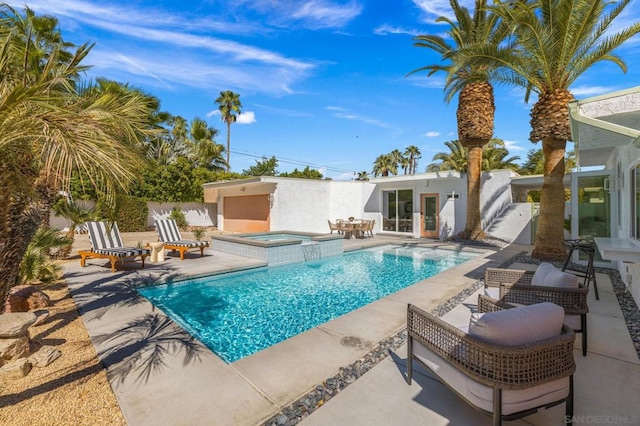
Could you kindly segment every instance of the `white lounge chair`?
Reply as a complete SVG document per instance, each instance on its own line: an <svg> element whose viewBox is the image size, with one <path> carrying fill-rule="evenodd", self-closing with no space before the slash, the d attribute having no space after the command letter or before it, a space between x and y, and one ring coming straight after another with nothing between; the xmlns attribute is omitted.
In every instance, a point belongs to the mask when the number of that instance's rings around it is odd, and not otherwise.
<svg viewBox="0 0 640 426"><path fill-rule="evenodd" d="M105 258L110 260L111 264L111 271L115 272L115 265L117 260L121 259L123 263L125 258L134 258L141 256L142 268L144 268L145 259L150 253L149 249L133 247L124 247L122 241L116 222L110 225L106 222L87 222L86 225L88 232L91 249L90 251L83 250L79 252L81 266L85 266L87 258Z"/></svg>
<svg viewBox="0 0 640 426"><path fill-rule="evenodd" d="M184 255L187 250L194 248L199 248L201 253L201 258L204 254L204 249L210 245L207 241L187 240L182 239L181 235L175 220L171 219L159 219L155 221L157 231L160 239L164 244L165 249L177 250L180 255L180 259L184 261Z"/></svg>

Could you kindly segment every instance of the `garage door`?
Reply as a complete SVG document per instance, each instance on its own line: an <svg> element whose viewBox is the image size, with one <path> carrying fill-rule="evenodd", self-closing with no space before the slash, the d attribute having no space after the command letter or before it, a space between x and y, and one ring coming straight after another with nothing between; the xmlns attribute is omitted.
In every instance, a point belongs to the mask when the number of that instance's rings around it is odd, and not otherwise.
<svg viewBox="0 0 640 426"><path fill-rule="evenodd" d="M270 230L270 203L268 198L268 194L262 194L258 195L238 196L224 198L224 230L236 232L265 232Z"/></svg>

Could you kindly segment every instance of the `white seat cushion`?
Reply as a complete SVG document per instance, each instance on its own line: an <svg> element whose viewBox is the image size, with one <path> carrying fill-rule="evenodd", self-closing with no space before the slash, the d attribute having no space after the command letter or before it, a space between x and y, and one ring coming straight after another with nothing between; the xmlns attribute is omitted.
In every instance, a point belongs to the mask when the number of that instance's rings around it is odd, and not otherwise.
<svg viewBox="0 0 640 426"><path fill-rule="evenodd" d="M488 286L484 288L484 295L495 299L500 299L500 288L498 287L488 287Z"/></svg>
<svg viewBox="0 0 640 426"><path fill-rule="evenodd" d="M561 271L556 268L551 263L541 263L533 275L531 284L539 286L559 287L572 288L578 288L578 277L575 275Z"/></svg>
<svg viewBox="0 0 640 426"><path fill-rule="evenodd" d="M547 339L559 335L561 331L564 318L564 312L563 307L547 302L488 313L472 313L469 325L469 334L490 342L503 345L521 345Z"/></svg>
<svg viewBox="0 0 640 426"><path fill-rule="evenodd" d="M441 357L414 339L414 355L432 370L449 386L472 405L489 412L493 412L493 388L479 383L475 381L454 367ZM502 395L502 414L507 415L554 402L567 397L569 393L569 377L567 377L523 390L503 390Z"/></svg>

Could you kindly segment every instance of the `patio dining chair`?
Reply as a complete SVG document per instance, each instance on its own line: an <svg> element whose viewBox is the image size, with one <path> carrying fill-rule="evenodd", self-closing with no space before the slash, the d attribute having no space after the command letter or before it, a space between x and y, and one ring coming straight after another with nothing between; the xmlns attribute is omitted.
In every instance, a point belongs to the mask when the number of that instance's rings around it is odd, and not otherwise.
<svg viewBox="0 0 640 426"><path fill-rule="evenodd" d="M341 230L338 224L339 223L332 223L329 219L328 221L330 232L332 235L333 231L337 231L338 234L341 234Z"/></svg>
<svg viewBox="0 0 640 426"><path fill-rule="evenodd" d="M485 295L497 298L507 303L518 305L529 305L542 302L550 302L561 306L565 313L565 323L577 333L582 333L582 350L583 356L587 356L587 344L588 340L587 329L588 297L589 287L579 284L575 275L558 270L552 265L548 263L541 263L536 271L529 271L513 269L489 268L485 269Z"/></svg>
<svg viewBox="0 0 640 426"><path fill-rule="evenodd" d="M85 266L87 258L102 258L109 259L111 263L111 271L115 272L116 261L121 258L122 264L127 257L134 259L139 256L141 257L142 268L144 268L145 258L150 254L150 250L144 248L132 247L124 247L116 222L110 224L106 222L87 222L86 226L91 247L91 251L83 250L79 251L81 267Z"/></svg>
<svg viewBox="0 0 640 426"><path fill-rule="evenodd" d="M553 303L544 303L528 306L514 307L480 294L478 301L478 312L471 315L468 330L457 328L437 317L409 303L407 313L408 350L407 363L407 381L411 386L414 360L425 367L442 382L476 410L492 416L494 425L501 425L503 420L513 420L530 415L543 408L548 408L565 403L565 422L570 423L573 416L573 375L576 369L573 351L575 332L563 323L563 310Z"/></svg>
<svg viewBox="0 0 640 426"><path fill-rule="evenodd" d="M184 256L187 251L194 248L200 249L201 257L204 255L204 249L210 246L207 241L187 240L183 240L176 222L172 219L158 219L155 222L160 241L164 242L164 248L179 252L180 259L184 261Z"/></svg>

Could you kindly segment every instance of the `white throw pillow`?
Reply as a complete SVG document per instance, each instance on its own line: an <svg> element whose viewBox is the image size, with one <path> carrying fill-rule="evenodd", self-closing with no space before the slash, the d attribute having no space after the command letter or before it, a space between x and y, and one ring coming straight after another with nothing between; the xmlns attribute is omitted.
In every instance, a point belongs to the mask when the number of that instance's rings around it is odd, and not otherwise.
<svg viewBox="0 0 640 426"><path fill-rule="evenodd" d="M542 286L557 287L574 288L578 288L578 276L558 270L551 263L541 263L532 277L531 285Z"/></svg>
<svg viewBox="0 0 640 426"><path fill-rule="evenodd" d="M476 313L472 314L469 325L469 334L495 344L506 345L520 345L534 342L550 338L560 334L564 319L564 308L549 302L537 304L488 313Z"/></svg>

